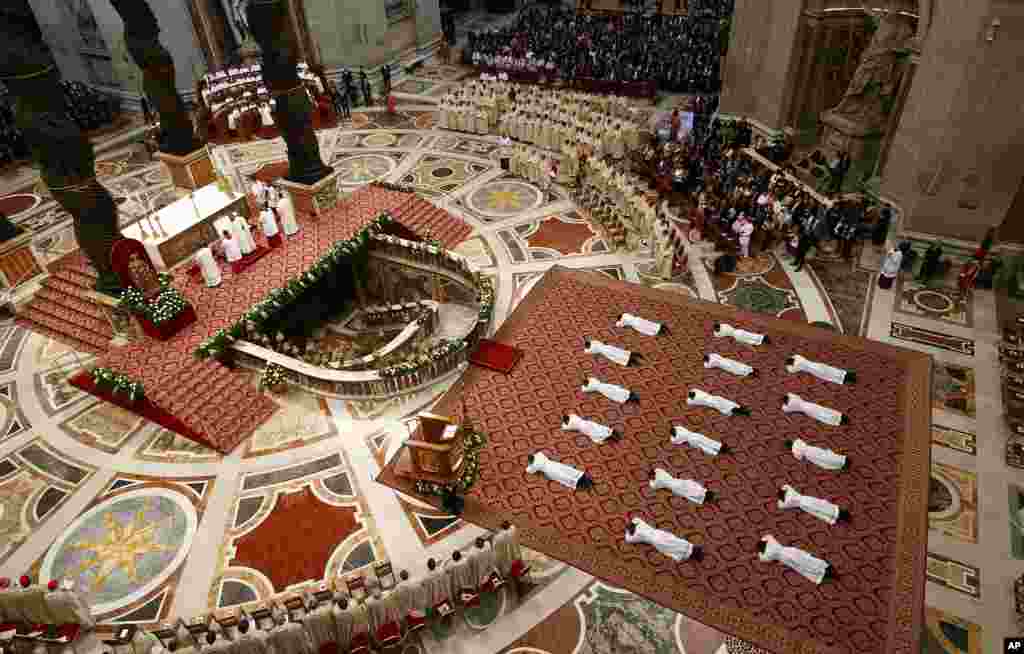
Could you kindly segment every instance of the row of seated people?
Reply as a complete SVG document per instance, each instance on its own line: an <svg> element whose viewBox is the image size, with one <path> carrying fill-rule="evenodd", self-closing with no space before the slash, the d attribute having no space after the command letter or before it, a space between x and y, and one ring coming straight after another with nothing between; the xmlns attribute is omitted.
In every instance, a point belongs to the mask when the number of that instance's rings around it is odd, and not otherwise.
<svg viewBox="0 0 1024 654"><path fill-rule="evenodd" d="M411 578L407 571L401 571L396 579L388 562L377 565L376 579L357 577L338 582L334 591L325 583L279 602L271 601L231 615L226 614L198 617L190 623L181 622L148 633L134 632L110 644L131 646L134 654L262 654L367 654L400 646L408 635L425 627L429 619L450 620L458 609L478 605L482 593L495 592L511 582L519 592L530 572L521 555L515 528L506 522L495 534L477 540L467 553L455 551L450 560L440 565L433 559L427 560L427 575L418 579Z"/></svg>
<svg viewBox="0 0 1024 654"><path fill-rule="evenodd" d="M236 103L228 105L219 111L209 114L208 133L210 139L228 139L239 138L246 141L262 129L270 129L276 127L273 115L276 100L268 94L252 94L242 96ZM315 96L307 89L308 96L313 106L311 117L313 129L318 129L332 125L336 117L336 112L328 95Z"/></svg>
<svg viewBox="0 0 1024 654"><path fill-rule="evenodd" d="M591 211L591 215L603 226L611 241L618 247L639 248L643 240L651 238L656 226L658 199L658 193L651 190L648 180L613 165L607 160L595 158L588 160L583 181L575 197L577 202Z"/></svg>
<svg viewBox="0 0 1024 654"><path fill-rule="evenodd" d="M99 645L94 629L95 621L89 607L71 581L66 579L59 583L53 579L45 586L34 584L31 578L26 575L21 577L17 587L13 587L9 579L0 578L0 648L12 643L18 650L46 652L50 647L64 651L70 650L71 654L92 654Z"/></svg>
<svg viewBox="0 0 1024 654"><path fill-rule="evenodd" d="M263 86L261 65L257 63L247 66L227 69L206 74L199 83L200 92L207 106L216 111L216 106L221 103L237 97L244 93ZM325 92L324 82L320 75L313 72L305 62L300 62L297 66L297 75L305 82L319 95Z"/></svg>

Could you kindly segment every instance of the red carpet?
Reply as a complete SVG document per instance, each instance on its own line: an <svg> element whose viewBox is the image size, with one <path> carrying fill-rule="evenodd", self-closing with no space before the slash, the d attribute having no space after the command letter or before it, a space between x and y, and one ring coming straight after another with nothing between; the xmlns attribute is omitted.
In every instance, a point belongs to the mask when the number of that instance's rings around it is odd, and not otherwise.
<svg viewBox="0 0 1024 654"><path fill-rule="evenodd" d="M34 196L25 194L15 194L0 198L0 212L10 217L33 207L36 203L36 199Z"/></svg>
<svg viewBox="0 0 1024 654"><path fill-rule="evenodd" d="M523 354L522 350L488 339L482 339L476 350L469 359L472 364L508 375L511 373L516 364L521 358Z"/></svg>

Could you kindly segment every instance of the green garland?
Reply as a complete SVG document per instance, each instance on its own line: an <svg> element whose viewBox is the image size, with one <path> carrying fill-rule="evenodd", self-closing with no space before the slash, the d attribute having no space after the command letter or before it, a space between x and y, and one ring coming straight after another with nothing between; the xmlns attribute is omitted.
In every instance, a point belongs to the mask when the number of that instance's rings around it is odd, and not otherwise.
<svg viewBox="0 0 1024 654"><path fill-rule="evenodd" d="M478 294L478 301L480 305L479 316L479 320L487 322L491 319L494 307L495 295L493 283L491 279L483 276L478 273L476 281L479 289Z"/></svg>
<svg viewBox="0 0 1024 654"><path fill-rule="evenodd" d="M184 311L189 305L184 296L170 284L173 278L169 273L159 273L158 278L160 289L155 297L151 300L146 299L141 290L134 287L129 287L123 290L118 301L119 306L129 310L133 313L144 317L154 324L163 324L171 321Z"/></svg>
<svg viewBox="0 0 1024 654"><path fill-rule="evenodd" d="M443 496L453 493L466 493L474 486L479 477L479 454L487 442L485 435L472 429L464 436L464 445L463 462L459 478L453 482L445 484L421 480L415 481L415 489L418 494L425 495Z"/></svg>
<svg viewBox="0 0 1024 654"><path fill-rule="evenodd" d="M425 355L418 355L410 358L398 364L379 369L378 373L385 378L401 376L415 371L431 362L439 360L450 354L458 352L468 346L464 340L445 340L431 348Z"/></svg>
<svg viewBox="0 0 1024 654"><path fill-rule="evenodd" d="M284 368L278 364L272 363L268 363L264 369L260 377L259 384L261 389L266 388L273 388L278 386L287 382Z"/></svg>
<svg viewBox="0 0 1024 654"><path fill-rule="evenodd" d="M231 339L240 338L244 332L262 332L269 318L277 312L293 303L308 289L343 266L348 266L353 258L365 253L371 236L381 232L393 219L389 213L383 212L355 236L347 240L335 243L310 269L289 281L285 286L269 292L265 298L252 306L239 321L226 330L221 330L206 339L194 352L196 357L205 358L221 354L230 343Z"/></svg>
<svg viewBox="0 0 1024 654"><path fill-rule="evenodd" d="M114 394L127 394L130 400L134 402L140 400L144 397L144 386L139 382L132 380L124 374L114 372L111 368L98 367L92 370L93 380L97 387L104 389L108 389Z"/></svg>

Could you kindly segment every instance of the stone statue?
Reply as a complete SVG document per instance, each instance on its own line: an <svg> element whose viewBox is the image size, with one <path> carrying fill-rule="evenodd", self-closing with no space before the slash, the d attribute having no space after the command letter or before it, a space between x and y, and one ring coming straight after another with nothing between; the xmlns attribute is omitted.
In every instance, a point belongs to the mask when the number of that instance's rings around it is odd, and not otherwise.
<svg viewBox="0 0 1024 654"><path fill-rule="evenodd" d="M900 81L896 64L898 50L907 46L914 35L915 31L908 18L891 11L881 22L859 64L841 102L830 112L867 128L880 128L885 126L886 114L883 98L894 96Z"/></svg>

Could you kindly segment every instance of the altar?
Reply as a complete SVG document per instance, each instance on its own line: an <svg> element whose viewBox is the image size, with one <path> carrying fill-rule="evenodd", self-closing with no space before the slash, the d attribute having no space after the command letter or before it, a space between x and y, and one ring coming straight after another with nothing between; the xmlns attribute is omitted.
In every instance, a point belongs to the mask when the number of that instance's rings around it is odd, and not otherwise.
<svg viewBox="0 0 1024 654"><path fill-rule="evenodd" d="M246 195L232 192L224 193L213 183L198 189L181 199L123 229L122 233L125 237L142 241L156 269L163 271L170 269L185 260L198 250L217 240L222 229L227 229L228 217L236 211L249 219L250 213Z"/></svg>

